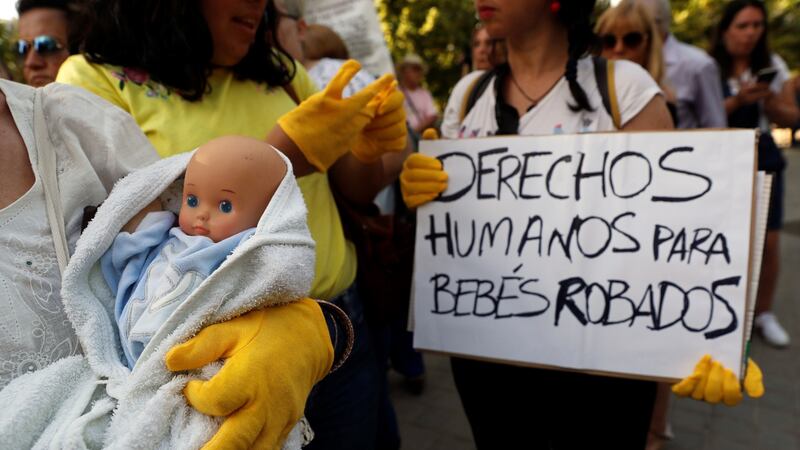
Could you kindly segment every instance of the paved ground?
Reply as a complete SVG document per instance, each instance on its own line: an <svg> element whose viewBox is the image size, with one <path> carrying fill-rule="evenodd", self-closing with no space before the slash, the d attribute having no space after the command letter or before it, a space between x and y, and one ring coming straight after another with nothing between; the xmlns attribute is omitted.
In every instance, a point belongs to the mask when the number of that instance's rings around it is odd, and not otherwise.
<svg viewBox="0 0 800 450"><path fill-rule="evenodd" d="M670 415L676 437L665 446L663 450L789 450L800 449L800 299L796 298L800 287L800 277L797 269L800 265L800 149L787 151L789 167L787 172L785 230L782 236L781 251L782 269L776 301L776 312L794 339L793 345L787 350L773 350L756 337L752 349L753 357L764 370L766 391L765 396L757 400L747 399L737 407L714 406L690 400L675 399ZM474 449L470 430L454 386L447 359L440 356L426 355L428 387L421 397L414 397L404 391L399 377L391 374L390 382L403 440L403 448L415 450L444 449L450 450Z"/></svg>

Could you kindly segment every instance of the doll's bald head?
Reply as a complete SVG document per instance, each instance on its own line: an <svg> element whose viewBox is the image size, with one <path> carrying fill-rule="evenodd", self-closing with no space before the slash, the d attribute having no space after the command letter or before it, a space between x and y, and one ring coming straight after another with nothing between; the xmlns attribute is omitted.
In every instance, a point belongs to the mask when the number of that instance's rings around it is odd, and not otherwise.
<svg viewBox="0 0 800 450"><path fill-rule="evenodd" d="M183 200L178 221L183 232L190 235L204 235L218 242L256 225L286 173L287 166L276 150L264 141L238 136L226 136L212 140L198 148L188 164L184 181Z"/></svg>

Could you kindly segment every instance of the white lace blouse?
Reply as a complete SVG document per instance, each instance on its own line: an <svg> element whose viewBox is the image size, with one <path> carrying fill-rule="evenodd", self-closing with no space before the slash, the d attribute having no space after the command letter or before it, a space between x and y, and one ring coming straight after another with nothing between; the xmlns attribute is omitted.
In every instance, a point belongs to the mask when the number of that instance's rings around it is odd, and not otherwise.
<svg viewBox="0 0 800 450"><path fill-rule="evenodd" d="M64 312L60 297L60 274L50 227L45 210L45 199L37 163L38 158L33 128L33 89L0 79L0 86L17 127L25 143L36 179L34 185L14 203L0 210L0 389L18 375L41 368L56 360L81 352L73 329ZM63 208L68 243L71 251L79 236L84 206L101 204L116 180L135 169L158 159L157 155L132 118L120 109L82 89L54 83L42 89L44 114L51 140L55 148L57 179Z"/></svg>

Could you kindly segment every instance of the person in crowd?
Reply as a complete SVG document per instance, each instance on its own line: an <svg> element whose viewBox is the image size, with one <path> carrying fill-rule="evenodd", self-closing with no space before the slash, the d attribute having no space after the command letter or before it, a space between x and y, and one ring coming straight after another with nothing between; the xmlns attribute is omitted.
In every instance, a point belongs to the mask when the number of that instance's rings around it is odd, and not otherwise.
<svg viewBox="0 0 800 450"><path fill-rule="evenodd" d="M723 105L722 91L719 86L719 70L715 61L704 50L682 42L670 33L672 18L670 0L636 0L647 6L653 17L663 42L663 51L666 79L675 92L677 111L677 127L682 129L705 128L722 128L728 125Z"/></svg>
<svg viewBox="0 0 800 450"><path fill-rule="evenodd" d="M662 50L664 65L664 82L673 93L674 111L673 119L677 128L685 129L702 128L723 128L728 125L723 103L722 92L719 83L719 71L716 63L704 50L679 41L670 31L672 20L671 8L669 0L634 0L647 8L655 22L656 28L653 34L659 34L663 43ZM668 384L660 384L658 390L648 450L657 450L664 441L672 438L673 434L667 419L669 406L670 393Z"/></svg>
<svg viewBox="0 0 800 450"><path fill-rule="evenodd" d="M615 118L603 107L601 95L595 87L594 62L588 54L593 42L591 18L595 2L570 0L476 0L476 10L491 36L506 40L508 62L495 68L489 83L464 115L450 114L444 117L444 137L451 138L591 132L615 130ZM588 448L641 449L645 446L656 389L656 382L623 379L554 370L521 367L453 357L451 363L455 382L478 448L528 448L557 449ZM641 66L625 61L616 61L614 82L620 114L620 129L624 131L672 129L671 120L659 87ZM404 200L412 208L432 200L447 188L448 176L437 159L413 153L406 161L400 177ZM706 383L709 364L699 364L697 372L680 384L678 390L683 396L697 388L701 398L705 396L703 387L721 388L717 381ZM448 111L458 111L478 78L484 74L477 72L465 77L455 85L448 104ZM738 382L736 388L726 392L740 399ZM749 393L760 395L757 381ZM614 405L615 414L608 414L608 405Z"/></svg>
<svg viewBox="0 0 800 450"><path fill-rule="evenodd" d="M665 77L662 35L645 4L638 0L624 0L615 7L606 10L599 18L595 28L601 42L601 55L608 59L625 59L636 63L645 68L658 83L664 93L673 122L679 123L675 93ZM648 450L658 450L657 446L674 436L667 421L667 415L671 393L669 384L660 383L657 390L651 429L648 439Z"/></svg>
<svg viewBox="0 0 800 450"><path fill-rule="evenodd" d="M346 64L325 91L318 92L303 68L297 65L274 39L280 17L273 1L228 0L172 1L170 9L157 0L131 2L119 0L92 3L89 31L82 44L86 54L70 57L59 72L58 81L82 86L131 113L161 157L181 153L220 135L233 134L265 139L289 157L307 206L310 231L317 245L316 272L310 297L329 301L345 310L354 324L356 340L348 362L317 385L304 411L316 436L310 448L369 448L374 447L379 376L364 329L361 301L353 285L356 269L354 250L345 239L331 191L332 187L354 202L369 203L394 174L385 173L381 153L405 150L406 139L405 116L402 107L402 94L392 88L392 76L384 76L360 93L342 100L340 92L360 66L354 62ZM279 390L286 395L257 398L257 415L239 411L227 420L242 421L249 426L226 428L242 442L251 442L257 436L288 433L288 424L294 424L302 414L307 395L308 368L320 362L319 346L312 341L304 350L278 345L269 348L285 354L263 357L297 360L296 375L281 374L281 380L295 380L298 385ZM250 392L267 393L278 374L269 374L267 358L262 365L250 366ZM239 360L246 371L250 363L260 364L263 356L258 354L257 361ZM151 30L143 40L136 30ZM217 392L213 398L221 400L227 392ZM172 36L167 42L155 36ZM326 326L318 321L309 321L315 326ZM176 9L185 12L175 17ZM216 377L226 380L224 372Z"/></svg>
<svg viewBox="0 0 800 450"><path fill-rule="evenodd" d="M69 55L74 34L71 24L74 20L74 11L70 0L19 0L17 4L18 22L18 40L16 44L16 52L22 64L24 78L26 83L35 87L43 86L54 81L61 65Z"/></svg>
<svg viewBox="0 0 800 450"><path fill-rule="evenodd" d="M494 41L493 41L484 27L479 25L475 27L472 35L471 46L471 54L472 70L487 70L491 69L493 65L492 60L492 54L494 45Z"/></svg>
<svg viewBox="0 0 800 450"><path fill-rule="evenodd" d="M790 336L780 324L772 310L779 269L779 233L782 226L785 159L771 136L771 122L781 126L790 126L796 123L800 115L793 94L786 65L780 57L769 50L767 27L767 12L763 2L755 0L734 0L725 6L712 43L711 54L719 65L729 127L757 128L761 131L758 148L758 168L774 175L769 210L768 226L755 311L756 315L754 324L769 345L785 348L790 342Z"/></svg>
<svg viewBox="0 0 800 450"><path fill-rule="evenodd" d="M302 42L297 47L299 51L292 55L296 60L300 61L308 72L309 76L318 86L323 87L327 85L345 62L349 59L349 54L343 41L336 32L327 26L316 24L306 24L302 36ZM343 95L349 97L371 83L376 79L363 69L358 71L345 88Z"/></svg>
<svg viewBox="0 0 800 450"><path fill-rule="evenodd" d="M365 242L361 230L353 230L352 226L361 229L361 223L352 223L345 226L346 234L351 234L359 257L358 286L365 304L365 313L377 364L382 371L379 399L377 448L389 450L400 448L400 433L395 411L389 394L387 372L389 361L395 369L406 377L406 386L416 393L420 393L424 382L424 366L421 354L412 348L412 334L406 331L406 314L396 314L388 318L382 313L385 303L391 303L389 299L395 297L385 292L377 293L370 289L375 280L366 279L373 276L377 272L370 267L380 267L381 262L370 250L370 243ZM293 23L299 29L279 36L280 43L288 49L299 48L281 39L298 37L302 39L301 52L291 54L294 58L302 63L318 86L325 87L349 57L349 53L344 42L334 30L326 26L317 24L305 24L301 17ZM397 191L394 185L389 185L377 195L374 202L380 214L393 218L398 204L395 200ZM353 78L342 93L346 97L352 95L375 79L362 69ZM394 172L399 172L407 153L387 155L384 163ZM283 0L283 6L289 11L302 12L301 0ZM405 313L408 309L407 297L401 310ZM393 226L393 233L398 233L401 228ZM403 250L393 248L384 250L395 252ZM338 205L348 211L353 211L345 205ZM406 282L410 287L410 278Z"/></svg>
<svg viewBox="0 0 800 450"><path fill-rule="evenodd" d="M644 68L659 85L663 93L674 122L676 118L675 99L672 89L665 80L664 63L662 52L662 39L650 14L644 5L634 0L624 0L616 6L608 9L599 17L594 31L599 35L601 46L601 56L611 60L624 59L637 63Z"/></svg>
<svg viewBox="0 0 800 450"><path fill-rule="evenodd" d="M424 77L427 70L427 66L419 55L410 52L398 63L396 69L400 86L406 98L405 107L411 128L417 134L434 125L439 119L439 111L431 94L423 85Z"/></svg>
<svg viewBox="0 0 800 450"><path fill-rule="evenodd" d="M297 61L302 63L303 52L302 45L308 24L305 22L303 14L305 1L301 0L275 0L275 8L277 17L276 22L275 40L279 43L286 53Z"/></svg>

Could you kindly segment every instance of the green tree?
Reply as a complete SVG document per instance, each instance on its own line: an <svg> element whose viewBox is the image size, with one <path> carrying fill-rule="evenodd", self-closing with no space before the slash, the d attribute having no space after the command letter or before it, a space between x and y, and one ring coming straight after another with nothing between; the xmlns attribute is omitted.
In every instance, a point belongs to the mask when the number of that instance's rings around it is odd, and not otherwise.
<svg viewBox="0 0 800 450"><path fill-rule="evenodd" d="M0 21L0 61L4 67L8 70L14 80L22 83L22 68L16 55L15 48L16 37L15 22Z"/></svg>
<svg viewBox="0 0 800 450"><path fill-rule="evenodd" d="M426 76L427 85L436 99L443 104L446 100L452 88L462 75L462 63L464 59L464 52L469 51L471 35L476 23L473 0L409 0L403 1L375 0L384 31L385 37L394 60L398 61L406 54L411 52L419 54L428 65L429 70Z"/></svg>

